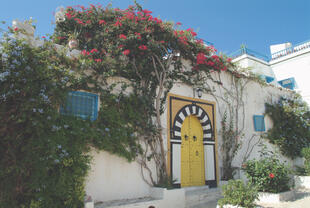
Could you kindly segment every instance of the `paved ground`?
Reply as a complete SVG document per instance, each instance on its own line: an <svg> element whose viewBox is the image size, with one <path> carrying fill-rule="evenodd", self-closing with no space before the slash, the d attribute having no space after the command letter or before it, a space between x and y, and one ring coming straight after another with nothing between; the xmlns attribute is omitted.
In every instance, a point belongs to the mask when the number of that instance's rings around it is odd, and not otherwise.
<svg viewBox="0 0 310 208"><path fill-rule="evenodd" d="M298 190L297 192L296 190L295 200L293 201L282 202L277 204L259 204L261 208L310 208L310 190ZM214 201L210 202L196 206L194 207L197 208L216 208L217 202L218 201Z"/></svg>
<svg viewBox="0 0 310 208"><path fill-rule="evenodd" d="M295 200L293 201L282 202L278 204L260 204L265 208L310 208L310 190L297 190L295 194Z"/></svg>

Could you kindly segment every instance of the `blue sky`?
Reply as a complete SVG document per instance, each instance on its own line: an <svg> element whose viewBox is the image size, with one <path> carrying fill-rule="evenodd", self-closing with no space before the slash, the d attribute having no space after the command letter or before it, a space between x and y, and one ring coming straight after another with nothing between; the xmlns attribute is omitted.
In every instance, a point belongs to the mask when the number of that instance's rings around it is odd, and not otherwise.
<svg viewBox="0 0 310 208"><path fill-rule="evenodd" d="M200 38L213 43L218 50L228 54L240 48L240 44L244 44L249 48L264 54L269 54L269 45L289 42L296 44L310 39L310 0L137 0L143 7L152 11L154 16L160 16L163 20L167 20L177 22L182 22L182 29L194 28ZM1 0L0 15L0 21L3 20L10 24L13 19L25 20L31 17L37 21L37 35L41 36L53 32L53 24L54 18L53 13L58 6L86 5L100 3L104 5L112 3L113 7L125 8L129 5L133 4L133 0L99 0L95 1L91 0Z"/></svg>

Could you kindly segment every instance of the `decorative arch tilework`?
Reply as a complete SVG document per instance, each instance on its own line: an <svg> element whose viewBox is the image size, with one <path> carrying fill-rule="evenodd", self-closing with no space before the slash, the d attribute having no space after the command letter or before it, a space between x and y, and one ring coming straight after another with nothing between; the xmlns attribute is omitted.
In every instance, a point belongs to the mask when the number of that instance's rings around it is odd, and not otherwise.
<svg viewBox="0 0 310 208"><path fill-rule="evenodd" d="M175 117L173 124L173 139L182 141L181 140L181 129L183 122L187 116L194 115L198 118L202 126L203 130L203 141L212 140L213 140L212 129L211 121L207 113L201 107L194 104L190 104L185 106L179 110Z"/></svg>

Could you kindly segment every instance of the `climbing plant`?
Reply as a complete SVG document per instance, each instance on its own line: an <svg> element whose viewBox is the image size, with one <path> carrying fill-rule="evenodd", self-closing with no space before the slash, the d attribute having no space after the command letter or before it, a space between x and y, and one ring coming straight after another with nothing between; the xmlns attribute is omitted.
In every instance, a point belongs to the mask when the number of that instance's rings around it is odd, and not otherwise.
<svg viewBox="0 0 310 208"><path fill-rule="evenodd" d="M192 29L183 30L179 29L180 23L175 24L163 21L159 18L151 16L152 12L143 8L137 4L124 10L92 5L88 9L83 6L69 7L57 14L58 20L56 25L54 39L57 43L65 45L73 35L79 44L78 49L81 50L82 58L78 60L80 64L78 68L81 72L91 69L92 75L86 77L85 83L94 83L90 90L96 92L100 92L102 86L106 85L108 77L119 76L131 81L129 85L133 88L133 94L145 102L140 107L141 114L146 115L144 122L139 125L139 134L140 142L146 147L141 157L137 159L143 169L147 171L151 179L151 184L160 183L167 179L167 173L166 154L163 143L161 115L163 111L166 96L175 81L180 80L193 83L193 76L198 77L209 74L211 70L219 72L227 69L230 64L224 57L216 55L214 47L206 46L201 39L197 39L197 33ZM147 165L149 159L155 162L157 171L155 177ZM191 68L185 68L184 59L188 62Z"/></svg>
<svg viewBox="0 0 310 208"><path fill-rule="evenodd" d="M266 114L269 115L273 122L273 127L269 130L268 130L266 138L273 144L276 144L279 148L282 154L292 158L296 157L301 156L301 152L302 148L309 146L310 140L310 113L308 105L302 99L298 94L297 94L290 98L281 97L277 103L266 103Z"/></svg>
<svg viewBox="0 0 310 208"><path fill-rule="evenodd" d="M217 103L217 105L222 107L218 108L219 115L219 119L221 119L221 129L219 130L219 134L222 139L220 144L220 148L222 164L222 179L225 180L233 179L235 169L232 165L232 162L242 144L242 139L244 135L245 121L245 97L244 92L247 85L253 79L255 79L255 77L240 72L235 66L231 66L228 72L231 75L225 74L211 74L202 84L203 89L214 98Z"/></svg>
<svg viewBox="0 0 310 208"><path fill-rule="evenodd" d="M175 81L180 80L190 84L213 71L219 72L226 70L230 63L226 58L216 55L214 47L206 46L192 29L180 30L180 23L174 24L152 16L150 11L143 9L137 4L124 10L92 5L88 8L82 6L68 7L59 11L56 15L56 26L52 41L45 40L43 45L36 47L30 46L19 34L25 32L19 28L10 28L11 34L3 36L0 49L0 120L0 148L1 162L0 178L3 182L0 187L0 205L4 207L51 207L83 207L84 184L91 158L87 155L91 147L124 157L129 161L135 160L140 163L142 172L146 170L151 181L145 180L152 185L167 182L166 154L163 143L162 129L160 117L163 113L166 96ZM88 91L99 95L101 104L97 119L93 121L59 113L60 106L64 106L68 92L78 90ZM67 56L68 40L75 40L81 52L80 56ZM148 166L149 161L156 163L156 173L152 172ZM120 82L111 84L109 80L116 76L122 78ZM55 43L65 46L61 51ZM185 68L184 63L189 64Z"/></svg>
<svg viewBox="0 0 310 208"><path fill-rule="evenodd" d="M246 97L245 90L250 82L256 82L262 86L266 86L266 82L257 75L251 72L251 70L247 68L241 68L233 64L232 64L225 74L219 73L211 73L207 76L199 79L196 82L198 86L213 97L217 104L219 113L218 116L221 121L221 129L219 129L219 134L221 137L219 150L222 163L221 178L224 180L228 180L233 179L236 169L232 164L234 159L241 147L242 147L245 135L245 123L246 119L245 115L246 109L245 110ZM253 148L262 140L259 134L252 134L247 141L245 154L242 161L245 162L253 150ZM228 62L232 60L227 57Z"/></svg>
<svg viewBox="0 0 310 208"><path fill-rule="evenodd" d="M0 87L0 162L1 166L0 175L1 184L0 189L0 207L48 207L52 204L56 207L82 207L84 194L84 180L88 167L90 158L83 153L87 150L88 136L89 130L82 129L90 129L91 122L60 116L56 109L64 99L70 87L75 84L75 80L69 72L70 68L70 61L47 45L39 48L32 48L25 42L6 36L1 42Z"/></svg>

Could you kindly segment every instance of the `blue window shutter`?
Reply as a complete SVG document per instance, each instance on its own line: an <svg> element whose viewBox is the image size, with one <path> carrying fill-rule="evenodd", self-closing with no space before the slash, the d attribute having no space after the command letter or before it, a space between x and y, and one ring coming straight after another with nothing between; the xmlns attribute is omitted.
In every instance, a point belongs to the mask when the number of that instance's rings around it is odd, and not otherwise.
<svg viewBox="0 0 310 208"><path fill-rule="evenodd" d="M68 96L67 97L67 101L65 106L61 106L60 111L61 114L68 115L72 115L80 117L84 119L96 120L97 119L98 111L97 113L98 107L98 95L90 93L84 92L75 91L73 92L69 92Z"/></svg>
<svg viewBox="0 0 310 208"><path fill-rule="evenodd" d="M272 82L274 79L274 77L263 75L258 76L262 79L263 79L268 83Z"/></svg>
<svg viewBox="0 0 310 208"><path fill-rule="evenodd" d="M271 83L274 79L274 77L269 76L265 76L265 79L267 83Z"/></svg>
<svg viewBox="0 0 310 208"><path fill-rule="evenodd" d="M253 118L254 123L254 127L255 131L261 131L259 132L265 131L265 127L264 116L262 115L254 115Z"/></svg>
<svg viewBox="0 0 310 208"><path fill-rule="evenodd" d="M279 81L278 82L282 87L293 90L297 87L296 82L294 78L295 77L293 77Z"/></svg>

